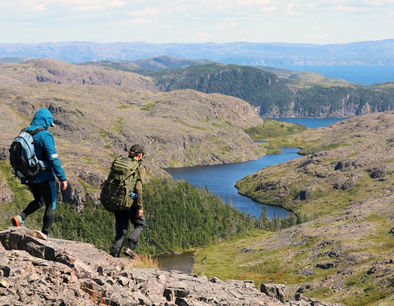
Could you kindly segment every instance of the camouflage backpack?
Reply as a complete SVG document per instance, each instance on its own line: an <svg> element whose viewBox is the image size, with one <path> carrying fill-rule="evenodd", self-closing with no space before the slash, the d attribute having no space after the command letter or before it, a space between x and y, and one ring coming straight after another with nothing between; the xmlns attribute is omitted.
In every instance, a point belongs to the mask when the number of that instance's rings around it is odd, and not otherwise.
<svg viewBox="0 0 394 306"><path fill-rule="evenodd" d="M124 156L119 156L114 161L111 167L111 170L107 179L103 184L100 196L100 201L107 210L112 211L120 211L128 209L132 206L134 199L130 197L130 193L133 192L139 175L139 171L140 162Z"/></svg>

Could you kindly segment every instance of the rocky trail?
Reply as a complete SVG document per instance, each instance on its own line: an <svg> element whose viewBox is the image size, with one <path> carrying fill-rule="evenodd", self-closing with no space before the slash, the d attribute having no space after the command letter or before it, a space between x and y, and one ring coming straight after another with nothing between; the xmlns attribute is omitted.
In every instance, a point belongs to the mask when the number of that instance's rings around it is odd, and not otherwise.
<svg viewBox="0 0 394 306"><path fill-rule="evenodd" d="M289 301L283 301L283 285L262 284L261 291L257 290L252 281L231 280L224 282L215 277L209 279L204 276L182 273L178 271L164 271L156 269L145 269L133 267L137 262L126 258L114 258L90 244L52 238L45 240L39 239L33 236L34 231L24 227L20 228L10 227L0 232L0 305L328 305L315 300L300 298Z"/></svg>

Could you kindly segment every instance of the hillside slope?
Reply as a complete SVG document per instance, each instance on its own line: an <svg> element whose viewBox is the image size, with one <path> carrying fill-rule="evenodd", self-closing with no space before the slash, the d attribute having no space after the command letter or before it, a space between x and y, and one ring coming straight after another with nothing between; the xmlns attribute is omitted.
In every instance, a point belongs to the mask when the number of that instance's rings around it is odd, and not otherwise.
<svg viewBox="0 0 394 306"><path fill-rule="evenodd" d="M229 243L225 243L217 248L208 248L200 253L196 270L205 273L214 273L221 278L252 275L254 280L284 282L289 285L289 295L296 292L331 302L342 303L346 305L390 305L394 297L394 238L394 111L376 114L371 114L342 121L328 127L310 130L288 137L287 144L302 146L305 157L263 169L237 182L240 193L247 195L260 202L283 206L296 212L300 221L310 221L276 233L262 233ZM231 262L231 270L227 265Z"/></svg>
<svg viewBox="0 0 394 306"><path fill-rule="evenodd" d="M175 91L168 93L159 93L149 78L132 73L72 65L55 61L41 60L20 64L0 66L0 116L5 119L0 121L2 133L0 135L1 158L6 160L9 145L19 130L29 124L36 110L42 107L48 107L53 114L57 125L53 130L60 157L71 183L71 189L67 201L80 203L85 201L85 193L79 180L97 189L100 183L108 173L110 163L114 155L121 154L134 142L142 143L146 149L146 162L151 175L162 176L168 175L162 168L171 167L217 164L255 159L263 154L263 150L242 130L262 122L253 108L243 100L216 94L208 95L189 90ZM97 200L97 195L91 194L92 199Z"/></svg>
<svg viewBox="0 0 394 306"><path fill-rule="evenodd" d="M154 91L157 90L149 77L145 77L141 75L133 73L118 71L112 71L96 65L78 66L55 60L41 59L27 61L21 64L12 63L1 66L0 75L4 78L14 79L24 84L43 82L48 82L58 84L72 84L95 85L112 85L146 89ZM3 85L0 78L0 86Z"/></svg>
<svg viewBox="0 0 394 306"><path fill-rule="evenodd" d="M191 59L185 58L180 58L168 56L158 56L153 58L143 59L139 59L134 63L152 71L158 71L168 69L173 69L189 67L190 66L205 65L213 63L212 61L208 60Z"/></svg>

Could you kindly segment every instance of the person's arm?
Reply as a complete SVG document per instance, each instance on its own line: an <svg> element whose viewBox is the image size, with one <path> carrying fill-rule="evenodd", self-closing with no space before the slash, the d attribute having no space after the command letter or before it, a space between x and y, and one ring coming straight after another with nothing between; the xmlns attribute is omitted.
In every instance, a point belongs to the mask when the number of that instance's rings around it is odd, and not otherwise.
<svg viewBox="0 0 394 306"><path fill-rule="evenodd" d="M49 165L53 170L56 176L60 182L60 186L63 191L67 188L67 181L66 176L64 170L61 165L59 158L58 160L58 155L56 151L54 140L52 134L48 132L43 135L44 149L45 155Z"/></svg>
<svg viewBox="0 0 394 306"><path fill-rule="evenodd" d="M137 216L141 217L143 214L143 183L145 176L146 171L144 167L142 165L139 170L139 176L136 183L135 189L137 196L138 196L136 200L138 208Z"/></svg>

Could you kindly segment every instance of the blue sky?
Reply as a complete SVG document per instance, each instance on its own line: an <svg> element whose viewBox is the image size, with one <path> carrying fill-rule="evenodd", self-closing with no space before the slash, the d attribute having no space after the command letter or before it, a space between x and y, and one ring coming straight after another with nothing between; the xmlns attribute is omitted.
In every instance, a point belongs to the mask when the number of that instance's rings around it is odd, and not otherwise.
<svg viewBox="0 0 394 306"><path fill-rule="evenodd" d="M326 44L394 38L394 0L212 0L135 0L131 1L125 0L0 0L0 42L22 42L26 43L72 41L123 42L145 41L154 43L223 42L245 41L252 42L281 42Z"/></svg>

